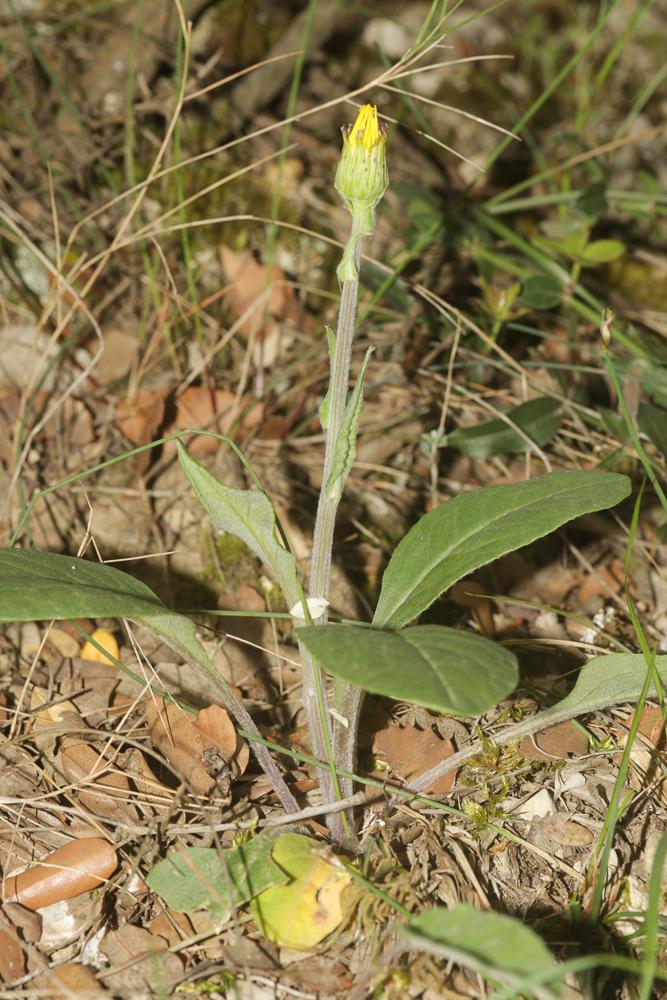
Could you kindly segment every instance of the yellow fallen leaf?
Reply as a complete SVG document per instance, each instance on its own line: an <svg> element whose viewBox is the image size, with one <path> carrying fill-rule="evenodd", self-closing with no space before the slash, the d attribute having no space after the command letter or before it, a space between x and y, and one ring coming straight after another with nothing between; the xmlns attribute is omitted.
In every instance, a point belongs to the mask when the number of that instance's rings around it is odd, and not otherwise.
<svg viewBox="0 0 667 1000"><path fill-rule="evenodd" d="M107 656L88 640L83 644L80 654L80 658L85 660L102 663L113 662L113 658L118 659L119 655L119 647L116 638L110 631L100 628L93 632L91 638L106 650L109 656Z"/></svg>
<svg viewBox="0 0 667 1000"><path fill-rule="evenodd" d="M251 903L252 912L259 929L268 939L283 947L299 950L312 948L340 926L348 917L351 907L345 891L353 880L341 862L329 851L310 838L295 833L286 833L277 839L272 851L272 858L293 880L286 885L267 889L257 895Z"/></svg>

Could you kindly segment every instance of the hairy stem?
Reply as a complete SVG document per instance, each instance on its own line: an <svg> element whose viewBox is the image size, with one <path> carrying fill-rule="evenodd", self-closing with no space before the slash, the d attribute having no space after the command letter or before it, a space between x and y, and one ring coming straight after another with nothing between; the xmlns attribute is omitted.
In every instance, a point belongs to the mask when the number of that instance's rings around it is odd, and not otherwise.
<svg viewBox="0 0 667 1000"><path fill-rule="evenodd" d="M341 296L335 350L332 360L328 399L329 401L323 474L316 519L310 568L309 597L328 600L330 592L330 578L334 532L337 512L340 501L340 491L331 489L329 482L346 407L358 293L361 243L372 232L372 218L353 216L351 234L338 270L341 281ZM332 752L331 729L325 691L325 678L323 672L307 651L302 649L302 662L304 670L304 706L315 753L332 764L331 772L321 772L320 783L326 803L342 797L335 770L335 764L340 765L334 744ZM350 834L346 816L342 813L328 816L331 834L339 841ZM325 612L314 624L323 624L328 619ZM341 729L337 722L334 732Z"/></svg>

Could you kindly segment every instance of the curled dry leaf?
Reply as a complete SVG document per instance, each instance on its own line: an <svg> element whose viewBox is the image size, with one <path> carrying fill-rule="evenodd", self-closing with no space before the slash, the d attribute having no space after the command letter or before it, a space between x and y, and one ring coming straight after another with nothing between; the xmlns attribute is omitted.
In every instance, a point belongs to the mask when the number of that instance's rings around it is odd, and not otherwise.
<svg viewBox="0 0 667 1000"><path fill-rule="evenodd" d="M239 737L227 712L215 704L201 711L194 722L177 706L160 698L146 702L146 715L153 745L162 752L179 776L188 782L197 794L208 795L216 786L226 792L230 779L244 773L250 754L246 743Z"/></svg>
<svg viewBox="0 0 667 1000"><path fill-rule="evenodd" d="M83 838L72 841L48 855L44 861L17 875L6 878L2 884L2 894L4 902L17 902L32 910L44 907L58 901L73 898L100 886L112 875L118 864L116 852L109 842L101 838Z"/></svg>
<svg viewBox="0 0 667 1000"><path fill-rule="evenodd" d="M89 640L84 643L79 654L81 659L88 661L103 663L113 662L113 659L119 660L119 646L114 634L106 629L101 628L95 630L90 637L111 655L107 656L102 652Z"/></svg>
<svg viewBox="0 0 667 1000"><path fill-rule="evenodd" d="M81 740L68 738L62 741L60 756L62 769L67 779L76 786L76 795L81 804L95 814L112 819L124 819L136 822L139 817L136 810L129 800L131 793L129 780L116 764L109 760L90 744Z"/></svg>
<svg viewBox="0 0 667 1000"><path fill-rule="evenodd" d="M484 595L488 594L488 588L473 578L459 582L452 587L449 593L449 599L459 606L469 609L482 634L491 639L494 635L494 629L492 609L492 602Z"/></svg>

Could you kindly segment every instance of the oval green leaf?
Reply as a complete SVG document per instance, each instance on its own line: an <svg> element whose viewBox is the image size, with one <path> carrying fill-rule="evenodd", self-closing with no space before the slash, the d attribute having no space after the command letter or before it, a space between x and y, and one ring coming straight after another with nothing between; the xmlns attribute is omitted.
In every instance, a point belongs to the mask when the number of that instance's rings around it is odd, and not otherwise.
<svg viewBox="0 0 667 1000"><path fill-rule="evenodd" d="M530 442L516 430L501 419L495 419L475 426L462 428L453 432L447 436L447 445L473 457L486 458L501 454L520 453L530 450ZM540 445L544 444L559 430L561 418L558 412L561 404L558 400L548 397L541 397L528 401L509 411L506 416L523 430L529 439Z"/></svg>
<svg viewBox="0 0 667 1000"><path fill-rule="evenodd" d="M560 982L554 982L530 991L531 980L538 983L546 978L559 979L555 958L541 938L521 921L507 915L488 912L481 912L466 904L459 904L451 908L435 907L412 918L402 931L414 948L452 960L492 979L500 979L508 985L525 988L528 995L546 999L560 995Z"/></svg>
<svg viewBox="0 0 667 1000"><path fill-rule="evenodd" d="M582 263L586 266L593 266L615 260L624 254L626 250L625 246L621 241L611 240L600 240L589 243L582 252L581 257Z"/></svg>
<svg viewBox="0 0 667 1000"><path fill-rule="evenodd" d="M357 626L331 625L309 626L298 629L298 635L314 658L333 674L368 691L450 714L466 716L482 714L508 695L517 684L518 670L516 658L509 650L476 634L436 625L417 626L395 632Z"/></svg>
<svg viewBox="0 0 667 1000"><path fill-rule="evenodd" d="M616 505L630 493L631 483L626 476L594 471L567 471L551 473L519 484L492 486L456 496L422 517L399 543L384 573L380 597L373 621L375 627L400 628L413 620L456 582L487 563L534 541L575 518Z"/></svg>
<svg viewBox="0 0 667 1000"><path fill-rule="evenodd" d="M145 584L131 576L109 565L55 553L3 548L0 552L0 621L22 621L60 619L118 617L136 617L143 614L168 614L167 608Z"/></svg>

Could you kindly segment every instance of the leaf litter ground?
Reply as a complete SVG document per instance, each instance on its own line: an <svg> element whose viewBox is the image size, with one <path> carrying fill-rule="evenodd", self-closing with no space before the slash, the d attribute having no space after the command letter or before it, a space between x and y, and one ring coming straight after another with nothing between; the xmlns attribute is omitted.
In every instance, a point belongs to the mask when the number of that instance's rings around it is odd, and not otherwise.
<svg viewBox="0 0 667 1000"><path fill-rule="evenodd" d="M2 744L0 865L4 877L37 864L78 836L112 844L116 860L93 891L58 888L46 872L37 910L9 900L2 907L0 972L10 995L161 996L174 992L245 997L486 996L481 977L400 943L386 900L362 892L350 920L313 952L282 948L262 935L243 904L228 918L206 906L183 913L150 890L146 874L173 849L229 850L240 836L281 821L282 812L207 684L147 632L109 622L80 622L85 631L108 625L139 684L107 662L82 658L82 634L69 623L7 625L0 637ZM592 457L616 471L639 469L601 365L596 322L571 313L550 284L511 300L512 246L482 228L465 187L475 181L480 200L527 179L526 146L511 146L485 179L399 129L390 142L393 190L369 254L403 273L379 294L386 272L367 261L357 366L373 343L358 452L343 513L335 568L334 607L343 616L366 619L389 554L418 514L475 486L515 482L548 469L590 468ZM53 348L35 336L39 306L49 294L47 275L14 249L3 249L3 358L19 359L0 389L0 478L8 493L17 467L24 497L160 435L194 425L233 434L270 490L301 566L306 563L322 453L317 411L327 377L323 327L335 318L335 249L285 228L275 238L253 223L228 223L123 252L88 297L104 335L101 359L89 334L53 357L45 380L30 380ZM413 914L437 902L513 914L538 928L561 959L574 953L580 931L566 920L573 899L590 905L589 864L606 818L633 706L619 706L497 748L493 734L564 697L590 654L637 647L623 588L629 509L615 517L592 516L547 541L509 556L454 588L425 618L504 641L521 656L521 687L482 720L444 718L414 706L368 698L359 771L391 784L409 780L483 734L481 751L430 791L459 812L456 817L381 793L359 816L370 881ZM127 52L138 7L131 3L101 28L74 5L1 16L23 104L11 101L0 151L3 192L31 240L53 232L45 151L52 168L61 234L129 184L122 170L148 170L177 51L177 18L143 48L131 131L121 118L125 89L114 91L102 54ZM36 505L29 524L35 546L74 553L90 537L104 560L121 559L171 607L253 612L285 611L250 551L207 530L169 444L51 493ZM653 702L644 712L626 784L631 800L615 833L606 880L603 915L585 948L629 953L641 937L653 855L666 821L662 717ZM209 654L256 719L267 740L307 754L293 641L281 618L199 618ZM518 1L452 33L456 57L512 51L514 67L436 79L436 99L485 115L489 90L501 85L505 101L494 117L508 126L540 93L584 30L554 5L540 65L514 37L517 18L538 34L547 26ZM275 162L254 167L221 204L204 199L186 221L223 214L269 215L277 177L282 180L282 219L332 240L343 238L344 221L329 191L338 148L330 137L351 112L345 105L297 123L280 175ZM649 333L664 333L665 302L655 294L663 237L609 194L596 222L630 248L626 255L586 274L587 287ZM589 151L617 134L634 78L650 81L656 69L650 14L610 77L606 105L591 112L581 92L596 93L595 63L582 63L579 95L565 82L535 125L540 142L556 162L554 134L577 118L580 140ZM255 29L267 4L190 5L199 32L196 62L202 85L275 52L300 48L290 28L297 4L272 4L275 36ZM291 75L278 61L249 86L195 101L181 116L180 148L193 155L253 126L276 126L284 114ZM392 38L384 18L360 17L353 34L340 33L338 4L322 4L298 98L312 108L347 86ZM647 493L628 585L651 646L661 644L667 627L661 511ZM603 162L608 190L651 191L646 175L663 181L650 103L632 125L644 136ZM432 134L481 161L498 146L494 134L433 109ZM191 452L234 489L249 485L231 453L199 437ZM277 149L259 136L244 153L226 152L213 172L198 176L195 190ZM285 757L291 786L304 806L317 806L313 768ZM113 206L79 246L91 257L106 245L124 210ZM633 413L657 398L638 364L623 376ZM618 975L594 984L570 983L570 995L629 996L630 982ZM192 192L169 181L145 203L146 217L175 207ZM428 6L387 10L409 45ZM526 238L549 209L527 206L514 222ZM644 422L652 459L665 472L654 415ZM22 495L13 489L4 545L21 512ZM612 21L597 51L600 59L625 29ZM20 16L48 28L30 48ZM531 399L545 399L528 425L519 419ZM311 817L302 829L323 839L323 817ZM575 165L567 175L578 189L592 180ZM538 444L530 457L521 452L522 429ZM162 700L150 687L182 700L184 710ZM67 102L61 80L80 80Z"/></svg>

